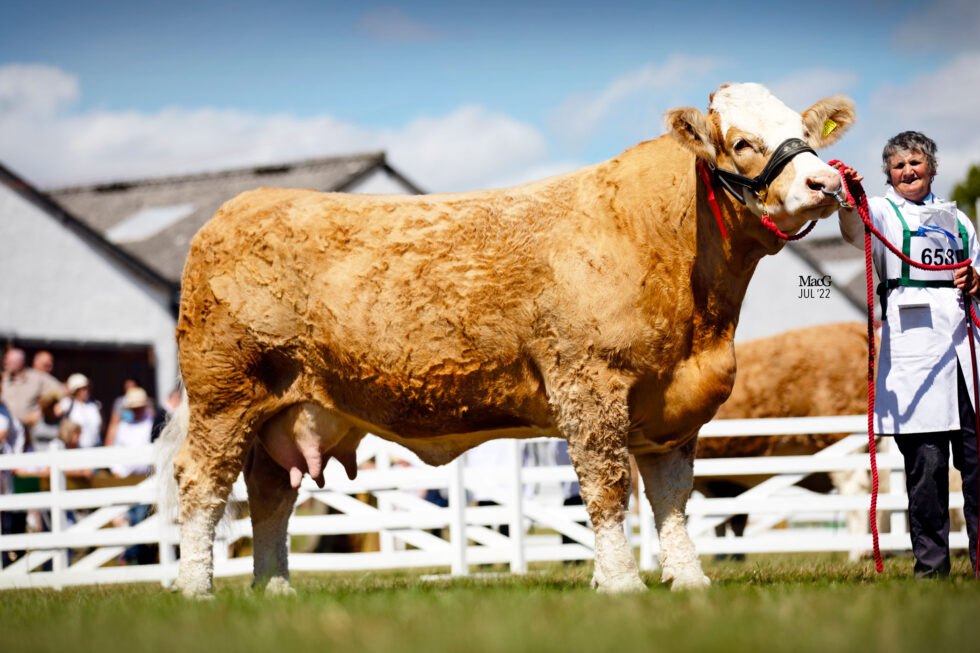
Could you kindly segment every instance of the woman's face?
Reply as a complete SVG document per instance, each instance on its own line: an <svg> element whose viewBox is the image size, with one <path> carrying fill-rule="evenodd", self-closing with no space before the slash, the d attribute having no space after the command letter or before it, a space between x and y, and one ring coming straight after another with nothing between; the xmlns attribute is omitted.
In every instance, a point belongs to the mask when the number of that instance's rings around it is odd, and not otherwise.
<svg viewBox="0 0 980 653"><path fill-rule="evenodd" d="M931 192L931 182L934 171L930 169L927 158L921 151L902 151L892 155L890 162L890 180L892 186L898 194L907 200L914 202L921 202Z"/></svg>

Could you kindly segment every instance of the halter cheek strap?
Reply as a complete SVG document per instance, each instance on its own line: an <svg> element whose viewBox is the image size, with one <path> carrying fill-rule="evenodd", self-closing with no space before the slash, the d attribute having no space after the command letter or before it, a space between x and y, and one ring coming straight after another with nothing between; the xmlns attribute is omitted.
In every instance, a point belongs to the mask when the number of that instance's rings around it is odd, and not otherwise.
<svg viewBox="0 0 980 653"><path fill-rule="evenodd" d="M746 204L742 194L736 191L734 186L740 186L752 191L758 196L764 193L789 161L797 155L805 152L816 153L803 139L789 138L780 144L759 175L753 178L746 177L742 175L716 167L713 168L714 175L728 192L739 202L744 205Z"/></svg>

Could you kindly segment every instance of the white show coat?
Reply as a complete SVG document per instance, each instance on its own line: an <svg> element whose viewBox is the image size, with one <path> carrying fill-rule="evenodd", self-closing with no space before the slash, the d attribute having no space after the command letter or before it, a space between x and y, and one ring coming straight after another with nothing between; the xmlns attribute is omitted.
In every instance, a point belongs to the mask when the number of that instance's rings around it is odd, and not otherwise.
<svg viewBox="0 0 980 653"><path fill-rule="evenodd" d="M924 288L903 286L888 291L883 323L875 395L875 433L888 435L956 430L960 429L956 360L960 364L972 399L973 392L970 354L961 291L955 288ZM892 244L901 250L903 241L903 227L888 199L897 206L912 233L945 210L949 216L950 205L930 194L921 206L907 201L889 187L885 197L869 198L869 205L872 223ZM872 257L879 279L900 277L900 260L872 235ZM952 208L968 235L968 254L977 269L980 255L975 231L969 219L961 212ZM863 239L855 237L850 243L863 249ZM913 270L912 278L918 276L936 278L936 273L921 275ZM974 329L974 339L980 354L980 342ZM953 230L959 242L958 230Z"/></svg>

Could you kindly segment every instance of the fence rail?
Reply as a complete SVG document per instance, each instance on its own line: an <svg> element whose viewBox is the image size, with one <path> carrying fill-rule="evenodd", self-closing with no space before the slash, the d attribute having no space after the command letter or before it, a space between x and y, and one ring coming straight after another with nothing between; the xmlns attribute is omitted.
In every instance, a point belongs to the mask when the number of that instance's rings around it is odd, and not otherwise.
<svg viewBox="0 0 980 653"><path fill-rule="evenodd" d="M368 435L357 452L361 470L353 482L332 459L322 489L304 478L296 504L305 508L290 519L289 534L295 543L300 538L377 533L377 550L339 553L290 552L289 561L292 570L358 570L419 567L445 568L452 574L469 574L471 565L505 563L512 572L523 573L529 562L590 559L595 543L583 505L563 505L559 484L577 480L570 465L532 466L521 464L528 444L544 445L547 440L507 441L507 462L499 466L467 466L462 458L440 468L426 466L407 449ZM17 561L0 571L0 588L149 581L168 584L176 577L178 529L155 513L137 524L118 526L118 520L134 506L158 503L153 475L132 486L69 490L64 470L110 467L117 464L154 464L154 447L128 449L104 448L0 456L0 470L50 468L50 490L0 496L0 511L47 511L50 515L50 532L0 533L0 551L25 551ZM696 477L751 477L758 484L734 498L692 497L688 505L689 529L700 554L716 554L862 550L870 547L870 536L845 529L846 514L868 510L868 491L852 495L810 493L794 484L812 473L868 471L864 416L783 419L717 420L704 426L700 437L732 437L791 434L856 433L813 455L696 460ZM890 531L881 535L882 550L905 550L910 545L903 511L907 510L901 456L886 453L877 458L882 477L891 480L890 488L879 497L879 511L891 511ZM220 526L215 548L215 576L250 574L252 558L231 556L228 549L251 538L250 522L245 517L228 519ZM648 501L633 499L626 529L643 569L654 569L659 546ZM116 562L127 546L158 546L160 560L154 564L119 566ZM750 514L745 537L717 536L716 528L734 514ZM491 496L497 505L467 506L467 491ZM244 481L237 479L230 501L236 504L246 501ZM441 506L421 496L427 489L440 491L447 505ZM951 533L951 547L966 548L966 533ZM962 507L962 495L951 496L951 508Z"/></svg>

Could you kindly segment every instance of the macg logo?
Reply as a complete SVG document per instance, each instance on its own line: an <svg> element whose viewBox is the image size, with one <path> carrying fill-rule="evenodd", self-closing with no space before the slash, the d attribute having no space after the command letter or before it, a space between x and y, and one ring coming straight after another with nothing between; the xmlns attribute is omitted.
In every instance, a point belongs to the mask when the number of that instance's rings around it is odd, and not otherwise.
<svg viewBox="0 0 980 653"><path fill-rule="evenodd" d="M830 275L825 275L821 277L817 277L809 275L799 275L799 293L798 298L803 299L826 299L830 297L830 291L832 284L832 279Z"/></svg>

